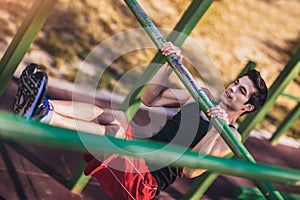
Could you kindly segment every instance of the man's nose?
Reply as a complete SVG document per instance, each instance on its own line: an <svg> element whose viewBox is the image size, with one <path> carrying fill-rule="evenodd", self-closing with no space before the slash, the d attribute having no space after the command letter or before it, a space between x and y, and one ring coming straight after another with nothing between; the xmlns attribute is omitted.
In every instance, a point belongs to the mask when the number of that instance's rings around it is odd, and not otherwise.
<svg viewBox="0 0 300 200"><path fill-rule="evenodd" d="M230 89L231 92L234 93L237 91L237 86L232 86Z"/></svg>

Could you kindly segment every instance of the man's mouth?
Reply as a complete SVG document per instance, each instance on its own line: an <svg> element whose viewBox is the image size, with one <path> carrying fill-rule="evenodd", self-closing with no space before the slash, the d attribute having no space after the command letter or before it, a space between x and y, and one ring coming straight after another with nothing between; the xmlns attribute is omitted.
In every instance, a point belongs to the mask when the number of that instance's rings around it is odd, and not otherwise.
<svg viewBox="0 0 300 200"><path fill-rule="evenodd" d="M229 91L227 90L226 89L225 94L230 100L232 97L230 95Z"/></svg>

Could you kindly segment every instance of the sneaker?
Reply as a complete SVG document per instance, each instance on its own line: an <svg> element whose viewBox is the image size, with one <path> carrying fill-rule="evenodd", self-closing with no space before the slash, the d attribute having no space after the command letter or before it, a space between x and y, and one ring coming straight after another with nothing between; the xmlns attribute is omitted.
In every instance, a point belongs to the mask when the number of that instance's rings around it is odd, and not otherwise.
<svg viewBox="0 0 300 200"><path fill-rule="evenodd" d="M49 96L46 94L44 94L44 97L41 104L40 104L36 110L36 111L32 117L32 119L37 120L44 123L49 123L52 118L53 112L52 112L54 109Z"/></svg>
<svg viewBox="0 0 300 200"><path fill-rule="evenodd" d="M19 79L18 84L18 89L17 94L15 98L14 104L14 108L13 109L16 114L22 116L26 119L31 119L34 114L37 108L41 103L43 99L48 79L47 74L43 71L39 65L35 64L31 63L33 64L28 65L22 73Z"/></svg>

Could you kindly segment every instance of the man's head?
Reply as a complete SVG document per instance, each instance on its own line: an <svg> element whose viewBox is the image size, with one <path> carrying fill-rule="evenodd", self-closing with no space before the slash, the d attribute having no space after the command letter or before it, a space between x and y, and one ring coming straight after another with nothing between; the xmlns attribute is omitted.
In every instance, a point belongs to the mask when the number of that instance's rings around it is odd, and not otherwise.
<svg viewBox="0 0 300 200"><path fill-rule="evenodd" d="M241 115L254 111L262 107L266 101L268 94L268 90L266 86L265 82L262 78L259 72L255 70L248 70L243 76L239 78L227 87L224 93L221 97L222 102L230 109L237 112Z"/></svg>
<svg viewBox="0 0 300 200"><path fill-rule="evenodd" d="M261 108L265 103L267 99L268 95L268 89L264 80L261 76L259 72L253 69L254 70L248 70L245 76L248 76L253 83L257 91L251 95L247 103L248 103L254 106L254 108L251 112ZM246 112L242 114L246 114L248 112Z"/></svg>

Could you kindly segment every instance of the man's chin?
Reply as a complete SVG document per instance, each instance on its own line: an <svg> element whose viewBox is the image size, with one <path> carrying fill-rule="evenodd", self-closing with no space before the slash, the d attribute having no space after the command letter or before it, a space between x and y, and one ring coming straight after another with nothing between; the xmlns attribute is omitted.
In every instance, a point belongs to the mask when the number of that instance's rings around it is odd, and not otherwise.
<svg viewBox="0 0 300 200"><path fill-rule="evenodd" d="M220 98L220 102L224 103L225 105L228 101L228 100L226 96L224 95L226 94L222 94Z"/></svg>

